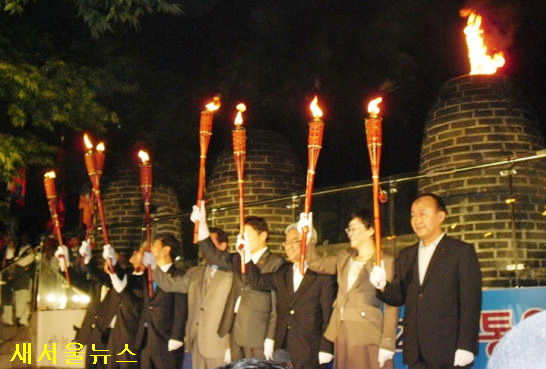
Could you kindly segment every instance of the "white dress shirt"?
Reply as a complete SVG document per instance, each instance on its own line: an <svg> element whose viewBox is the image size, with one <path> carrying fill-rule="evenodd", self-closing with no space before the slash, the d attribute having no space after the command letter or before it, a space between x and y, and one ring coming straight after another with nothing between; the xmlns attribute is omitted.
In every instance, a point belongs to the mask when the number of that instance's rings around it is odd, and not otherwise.
<svg viewBox="0 0 546 369"><path fill-rule="evenodd" d="M293 282L294 292L296 292L301 284L302 281L304 277L305 276L300 273L299 264L293 264ZM308 265L306 260L304 263L304 274L308 268Z"/></svg>
<svg viewBox="0 0 546 369"><path fill-rule="evenodd" d="M438 244L446 233L442 233L440 236L429 245L426 247L421 239L418 248L418 263L419 279L421 286L422 284L431 259L434 252Z"/></svg>

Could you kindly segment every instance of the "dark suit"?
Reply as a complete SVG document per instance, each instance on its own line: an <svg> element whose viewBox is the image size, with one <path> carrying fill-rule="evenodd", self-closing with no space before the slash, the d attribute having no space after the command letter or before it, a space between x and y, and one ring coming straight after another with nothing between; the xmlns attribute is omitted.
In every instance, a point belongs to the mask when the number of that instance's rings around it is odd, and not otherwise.
<svg viewBox="0 0 546 369"><path fill-rule="evenodd" d="M108 335L109 331L108 327L114 315L113 291L110 287L110 279L107 274L98 269L95 264L91 263L84 267L89 279L86 281L78 277L78 273L72 273L75 269L71 269L71 280L74 285L81 289L87 289L91 300L87 306L85 315L81 325L76 334L75 341L87 346L86 353L86 368L104 368L106 367L101 356L97 357L97 364L93 363L94 359L91 354L100 355L101 353L93 353L92 348L93 344L97 350L107 349Z"/></svg>
<svg viewBox="0 0 546 369"><path fill-rule="evenodd" d="M445 235L438 244L429 263L422 285L420 285L418 267L418 244L402 249L396 261L395 275L392 282L387 284L383 293L377 292L378 298L391 305L405 304L403 343L403 361L410 366L420 362L433 367L452 367L455 351L460 348L477 354L478 344L479 322L481 307L481 277L480 266L473 246Z"/></svg>
<svg viewBox="0 0 546 369"><path fill-rule="evenodd" d="M171 352L168 351L168 343L169 339L175 339L179 341L183 341L186 321L187 317L187 299L185 294L173 293L167 293L158 288L151 299L148 292L147 276L146 273L141 276L144 302L139 326L136 337L135 344L137 348L142 349L141 354L141 368L146 369L168 369L179 368L182 362L184 351L183 347ZM171 275L183 273L183 271L176 269L173 264L166 273Z"/></svg>
<svg viewBox="0 0 546 369"><path fill-rule="evenodd" d="M256 356L263 357L263 345L266 338L274 339L276 320L276 306L275 302L276 296L275 292L263 291L246 286L246 276L240 273L240 255L218 250L209 238L199 242L199 248L207 261L220 267L233 272L233 284L223 314L218 333L220 337L231 332L232 342L232 360L237 360L241 358L241 350L248 352L252 350ZM285 261L280 257L266 250L260 258L257 266L262 273L271 273L278 269ZM234 313L235 304L239 296L241 297L238 313Z"/></svg>
<svg viewBox="0 0 546 369"><path fill-rule="evenodd" d="M329 321L332 310L332 305L336 292L336 285L334 277L326 275L320 275L308 269L305 274L298 289L294 292L293 278L294 274L292 263L283 264L275 273L262 274L252 261L247 264L248 282L256 288L273 289L277 290L278 300L278 315L275 336L275 349L286 349L289 353L294 368L319 368L318 357L319 351L333 353L333 343L327 340L323 336Z"/></svg>

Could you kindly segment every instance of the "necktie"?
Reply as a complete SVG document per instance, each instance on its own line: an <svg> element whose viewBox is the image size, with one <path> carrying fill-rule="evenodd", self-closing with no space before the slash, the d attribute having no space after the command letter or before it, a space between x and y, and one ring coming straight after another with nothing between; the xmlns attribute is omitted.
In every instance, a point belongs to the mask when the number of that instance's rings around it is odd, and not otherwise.
<svg viewBox="0 0 546 369"><path fill-rule="evenodd" d="M156 292L157 288L157 283L154 281L152 285L153 287L153 291Z"/></svg>

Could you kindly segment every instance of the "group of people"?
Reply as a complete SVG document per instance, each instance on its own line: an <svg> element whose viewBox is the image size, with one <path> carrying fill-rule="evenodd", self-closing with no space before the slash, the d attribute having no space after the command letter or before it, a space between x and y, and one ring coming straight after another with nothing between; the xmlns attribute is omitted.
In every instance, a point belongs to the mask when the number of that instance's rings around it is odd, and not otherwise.
<svg viewBox="0 0 546 369"><path fill-rule="evenodd" d="M75 340L87 346L87 367L130 368L180 368L184 351L191 353L193 368L233 367L231 363L251 358L284 362L295 368L321 368L333 364L333 368L393 368L398 322L398 305L406 306L402 325L403 359L410 368L470 368L477 350L481 301L481 272L476 254L472 246L443 234L442 226L448 212L441 198L433 194L422 194L415 199L411 208L411 225L419 240L418 244L403 249L396 259L382 252L380 265L375 265L376 255L372 217L368 211L358 211L350 217L346 231L351 247L333 256L323 257L316 252L317 234L313 228L312 215L301 214L299 222L286 227L284 247L286 260L270 251L267 245L269 230L265 218L250 216L245 219L244 234L237 236L236 253L227 252L228 241L226 233L220 229L208 227L204 205L194 207L190 219L198 223L198 245L206 263L182 272L173 265L173 255L180 246L174 237L164 234L156 235L149 253L142 247L133 253L127 264L109 244L103 247L104 268L92 262L90 246L84 240L80 249L85 268L92 279L90 290L91 302ZM113 355L107 363L98 362L92 352L107 348ZM307 231L307 252L303 269L299 263L303 232ZM60 245L56 257L68 253L66 247ZM149 288L148 275L151 271L154 288Z"/></svg>

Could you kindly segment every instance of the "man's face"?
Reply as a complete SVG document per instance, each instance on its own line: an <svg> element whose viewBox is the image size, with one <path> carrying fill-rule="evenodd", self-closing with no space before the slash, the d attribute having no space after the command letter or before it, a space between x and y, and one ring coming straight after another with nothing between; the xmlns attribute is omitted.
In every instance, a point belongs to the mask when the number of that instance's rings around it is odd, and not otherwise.
<svg viewBox="0 0 546 369"><path fill-rule="evenodd" d="M156 260L161 258L164 253L165 253L163 243L163 241L159 239L158 239L154 241L151 246L151 251L154 256L155 256Z"/></svg>
<svg viewBox="0 0 546 369"><path fill-rule="evenodd" d="M298 263L300 255L300 250L302 238L301 234L299 233L297 229L292 229L286 234L285 241L283 244L288 260L293 263Z"/></svg>
<svg viewBox="0 0 546 369"><path fill-rule="evenodd" d="M227 242L221 242L219 241L219 237L217 233L214 232L210 234L210 236L211 240L216 248L221 251L225 251L226 250L228 245Z"/></svg>
<svg viewBox="0 0 546 369"><path fill-rule="evenodd" d="M129 261L135 268L142 265L143 254L146 246L142 246L137 250L135 250L129 260Z"/></svg>
<svg viewBox="0 0 546 369"><path fill-rule="evenodd" d="M415 200L411 207L411 225L416 235L427 245L429 244L441 235L442 231L442 225L446 217L446 213L438 209L436 201L431 197L425 196Z"/></svg>
<svg viewBox="0 0 546 369"><path fill-rule="evenodd" d="M370 240L374 232L372 227L368 228L364 225L360 218L354 217L348 224L347 230L347 234L351 248L356 248L362 245L366 242Z"/></svg>
<svg viewBox="0 0 546 369"><path fill-rule="evenodd" d="M259 232L255 230L251 225L245 224L244 229L246 236L246 240L248 241L251 253L254 253L262 249L266 244L267 232Z"/></svg>

